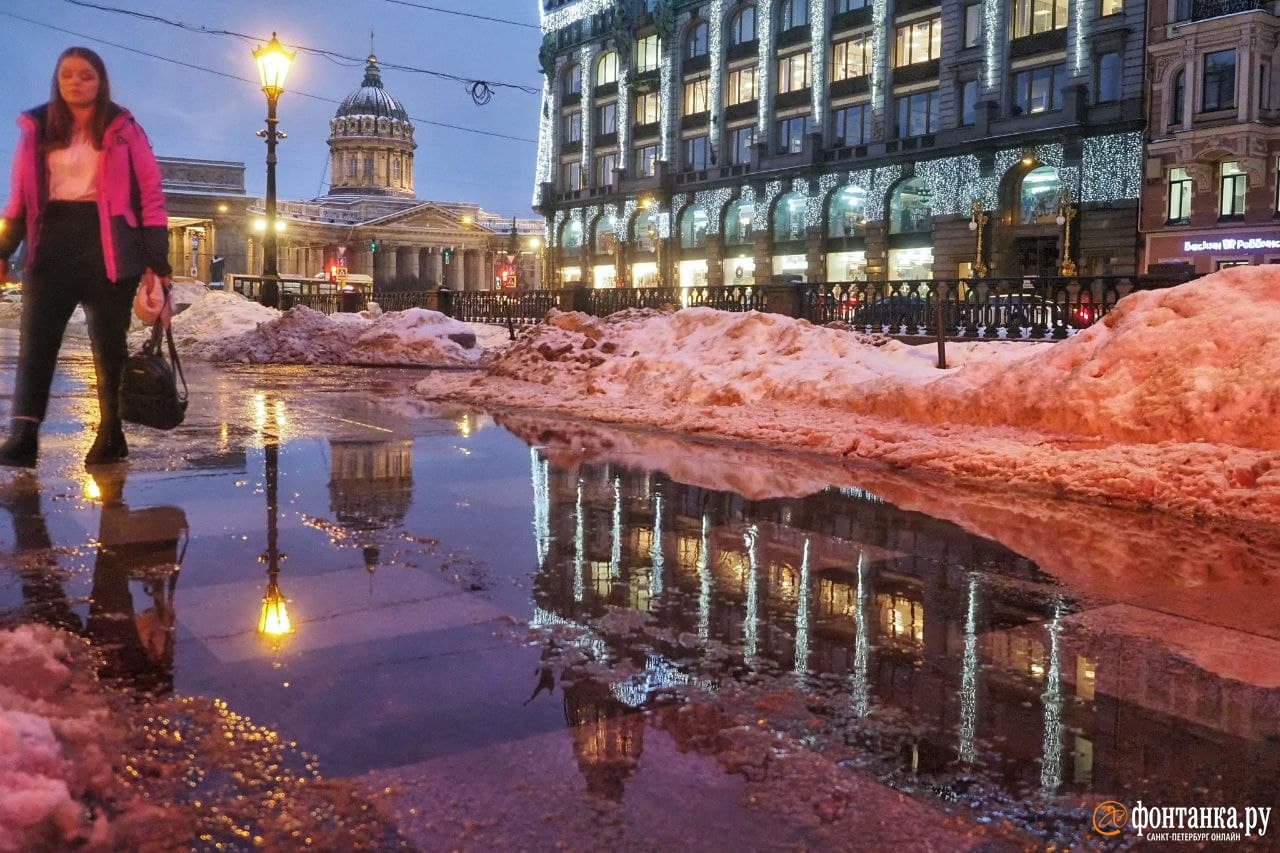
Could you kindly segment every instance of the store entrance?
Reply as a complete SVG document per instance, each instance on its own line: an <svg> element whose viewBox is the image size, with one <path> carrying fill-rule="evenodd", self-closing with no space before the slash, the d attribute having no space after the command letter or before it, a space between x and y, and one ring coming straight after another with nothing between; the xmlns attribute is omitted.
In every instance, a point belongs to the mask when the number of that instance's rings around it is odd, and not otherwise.
<svg viewBox="0 0 1280 853"><path fill-rule="evenodd" d="M1020 276L1054 276L1058 274L1058 239L1054 237L1034 236L1036 237L1020 237L1014 240L1014 252L1015 268Z"/></svg>

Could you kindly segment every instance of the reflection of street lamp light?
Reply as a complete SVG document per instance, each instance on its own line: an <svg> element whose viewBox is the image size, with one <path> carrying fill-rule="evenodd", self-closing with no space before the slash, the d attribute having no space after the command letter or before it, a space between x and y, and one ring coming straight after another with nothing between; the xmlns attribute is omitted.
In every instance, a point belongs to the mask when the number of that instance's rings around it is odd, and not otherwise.
<svg viewBox="0 0 1280 853"><path fill-rule="evenodd" d="M291 64L297 54L286 51L274 34L269 43L254 50L253 55L258 66L262 88L267 97L267 128L257 133L267 141L267 183L265 203L265 216L271 227L264 227L263 250L263 280L260 298L261 303L270 307L279 307L279 275L277 265L277 232L279 228L276 206L276 143L286 135L277 130L276 108Z"/></svg>
<svg viewBox="0 0 1280 853"><path fill-rule="evenodd" d="M264 446L265 488L267 504L267 551L260 559L268 565L268 587L263 599L257 627L258 633L275 647L294 630L287 611L287 602L278 585L279 564L283 557L278 550L278 465L279 441L277 436L269 436Z"/></svg>
<svg viewBox="0 0 1280 853"><path fill-rule="evenodd" d="M1071 202L1069 191L1064 189L1059 199L1059 211L1056 221L1057 225L1063 229L1063 246L1062 261L1060 272L1061 276L1075 276L1078 272L1077 267L1071 256L1070 244L1071 230L1071 223L1077 213Z"/></svg>
<svg viewBox="0 0 1280 853"><path fill-rule="evenodd" d="M983 259L983 240L984 228L990 219L984 211L981 200L974 200L971 206L971 220L969 224L969 229L976 233L976 258L974 266L974 272L977 277L985 277L989 271Z"/></svg>

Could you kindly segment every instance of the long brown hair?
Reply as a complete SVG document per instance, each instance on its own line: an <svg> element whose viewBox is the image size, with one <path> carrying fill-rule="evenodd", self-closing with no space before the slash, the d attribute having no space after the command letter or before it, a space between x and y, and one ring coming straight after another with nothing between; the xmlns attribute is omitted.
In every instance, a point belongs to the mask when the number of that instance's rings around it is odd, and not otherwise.
<svg viewBox="0 0 1280 853"><path fill-rule="evenodd" d="M89 48L74 46L67 49L59 56L53 74L43 148L46 152L70 146L74 124L74 120L68 105L61 95L59 84L59 70L64 60L74 57L83 59L93 67L99 78L99 87L94 106L94 114L89 123L90 139L95 149L101 150L106 129L110 96L110 87L106 67L100 56Z"/></svg>

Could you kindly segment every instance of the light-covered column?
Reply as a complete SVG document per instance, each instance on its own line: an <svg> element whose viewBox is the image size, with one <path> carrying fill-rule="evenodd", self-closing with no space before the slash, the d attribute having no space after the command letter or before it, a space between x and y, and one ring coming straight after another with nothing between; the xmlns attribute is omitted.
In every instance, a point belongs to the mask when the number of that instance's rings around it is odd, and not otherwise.
<svg viewBox="0 0 1280 853"><path fill-rule="evenodd" d="M810 120L810 132L819 134L825 138L824 131L829 100L829 88L827 84L827 44L829 17L829 0L810 0L811 44L812 67L811 72L812 113Z"/></svg>

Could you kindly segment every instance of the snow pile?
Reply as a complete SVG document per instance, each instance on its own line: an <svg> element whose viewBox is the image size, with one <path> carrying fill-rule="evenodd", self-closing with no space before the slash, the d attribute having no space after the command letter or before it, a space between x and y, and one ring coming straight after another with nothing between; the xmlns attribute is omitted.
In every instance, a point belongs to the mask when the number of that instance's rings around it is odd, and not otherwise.
<svg viewBox="0 0 1280 853"><path fill-rule="evenodd" d="M220 349L223 345L256 329L259 324L280 318L280 311L262 306L235 293L212 291L188 294L194 297L187 307L172 318L171 326L177 347L182 356L208 359L213 351ZM141 329L133 334L132 343L136 346L146 340L150 329ZM175 299L175 307L184 303Z"/></svg>
<svg viewBox="0 0 1280 853"><path fill-rule="evenodd" d="M206 356L212 360L254 363L390 365L469 365L479 360L484 351L475 346L476 335L469 326L437 312L417 308L367 317L354 314L326 315L300 305L284 314L261 323L252 330L235 338L209 343Z"/></svg>
<svg viewBox="0 0 1280 853"><path fill-rule="evenodd" d="M948 371L935 368L936 345L908 346L774 315L690 309L673 314L633 310L602 319L553 312L549 321L497 356L484 377L430 377L417 386L428 398L544 409L617 423L645 424L694 433L709 433L938 471L964 479L1006 483L1187 513L1227 514L1253 518L1280 518L1280 339L1280 271L1242 266L1176 288L1132 294L1102 323L1060 343L973 342L947 345Z"/></svg>
<svg viewBox="0 0 1280 853"><path fill-rule="evenodd" d="M24 625L0 635L0 744L0 850L53 849L102 845L110 832L105 818L90 820L84 802L101 797L114 784L110 756L119 754L120 737L110 725L109 713L103 699L93 692L82 668L74 669L68 665L71 654L67 635L43 626Z"/></svg>

